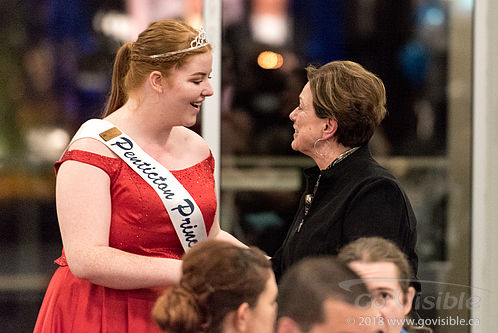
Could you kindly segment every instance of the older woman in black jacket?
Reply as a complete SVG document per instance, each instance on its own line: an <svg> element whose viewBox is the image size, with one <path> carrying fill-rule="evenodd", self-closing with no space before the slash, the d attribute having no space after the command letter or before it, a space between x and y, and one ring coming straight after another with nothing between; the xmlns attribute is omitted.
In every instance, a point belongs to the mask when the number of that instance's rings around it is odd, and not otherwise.
<svg viewBox="0 0 498 333"><path fill-rule="evenodd" d="M307 70L308 80L299 97L299 105L289 114L295 131L291 148L311 157L317 165L304 171L306 186L293 222L282 245L271 260L277 279L293 264L305 257L334 254L346 244L360 237L378 236L392 240L405 252L415 273L417 272L418 260L415 250L416 240L416 219L409 201L394 176L376 162L369 152L368 143L375 130L386 114L385 104L386 98L384 85L379 78L356 63L348 61L333 61L319 68L308 66Z"/></svg>

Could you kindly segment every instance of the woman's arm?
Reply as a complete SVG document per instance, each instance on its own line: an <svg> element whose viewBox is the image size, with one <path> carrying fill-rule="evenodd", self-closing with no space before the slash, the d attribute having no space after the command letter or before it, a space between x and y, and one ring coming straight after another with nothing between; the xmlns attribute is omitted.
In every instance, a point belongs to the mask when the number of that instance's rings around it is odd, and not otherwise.
<svg viewBox="0 0 498 333"><path fill-rule="evenodd" d="M229 233L225 231L221 230L219 222L218 213L216 213L213 224L210 230L210 232L208 236L208 239L212 239L223 240L227 241L237 246L242 247L247 247L247 245L246 245L240 241L235 237Z"/></svg>
<svg viewBox="0 0 498 333"><path fill-rule="evenodd" d="M181 130L186 130L186 133L191 141L191 146L190 151L193 156L197 156L196 160L201 160L212 154L209 147L203 138L191 130L184 128L176 128L174 129ZM242 247L248 247L228 232L221 230L219 222L218 212L216 212L213 223L209 232L208 239L213 239L224 240L229 242L237 246Z"/></svg>
<svg viewBox="0 0 498 333"><path fill-rule="evenodd" d="M57 174L56 197L57 211L63 244L69 267L73 274L79 278L86 279L96 284L117 289L133 289L159 286L179 282L181 275L181 260L147 257L129 253L109 247L109 239L111 211L110 178L102 169L76 161L66 161L61 166Z"/></svg>
<svg viewBox="0 0 498 333"><path fill-rule="evenodd" d="M410 231L415 228L415 225L411 225L412 220L409 215L412 214L411 207L397 183L389 179L381 178L364 185L350 201L348 211L345 217L343 234L346 239L343 240L345 244L360 237L378 236L392 240L402 249L406 249Z"/></svg>

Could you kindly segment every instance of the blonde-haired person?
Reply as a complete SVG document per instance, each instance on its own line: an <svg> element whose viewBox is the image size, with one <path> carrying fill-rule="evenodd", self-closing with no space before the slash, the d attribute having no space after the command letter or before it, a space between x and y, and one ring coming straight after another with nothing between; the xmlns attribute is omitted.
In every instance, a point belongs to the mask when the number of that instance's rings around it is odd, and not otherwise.
<svg viewBox="0 0 498 333"><path fill-rule="evenodd" d="M150 24L138 37L136 41L124 44L116 54L112 78L112 87L103 118L90 120L82 126L55 167L57 171L56 196L57 211L63 246L62 256L55 261L59 266L49 285L37 319L34 332L160 332L150 317L150 312L161 288L179 281L181 274L181 257L190 246L206 238L227 239L242 246L237 240L221 230L215 213L217 206L213 176L214 162L210 149L203 139L187 127L194 125L203 101L214 93L209 78L212 68L211 47L203 30L197 30L182 22L171 20L162 20Z"/></svg>
<svg viewBox="0 0 498 333"><path fill-rule="evenodd" d="M270 333L274 332L277 309L277 286L270 262L262 251L255 247L241 248L224 241L209 240L194 246L183 258L183 274L180 283L171 287L157 300L152 313L154 319L163 330L173 333L189 333L193 332L216 333L242 332L249 333Z"/></svg>
<svg viewBox="0 0 498 333"><path fill-rule="evenodd" d="M406 253L416 273L418 261L415 250L416 240L416 219L408 198L393 175L375 161L371 155L368 146L369 141L386 114L386 98L385 89L381 79L358 64L350 61L334 61L317 68L310 65L307 69L308 80L299 97L299 104L289 115L295 131L291 145L293 149L311 157L317 165L304 171L306 185L292 224L282 245L272 258L274 270L278 279L290 266L304 258L319 255L335 255L342 246L360 237L379 236L391 239Z"/></svg>
<svg viewBox="0 0 498 333"><path fill-rule="evenodd" d="M414 277L409 263L405 254L392 242L386 239L378 237L364 237L350 243L340 250L338 257L340 261L346 264L362 278L372 295L374 306L380 311L388 333L413 333L432 332L429 328L412 325L405 321L412 309L412 304L416 291L410 284Z"/></svg>

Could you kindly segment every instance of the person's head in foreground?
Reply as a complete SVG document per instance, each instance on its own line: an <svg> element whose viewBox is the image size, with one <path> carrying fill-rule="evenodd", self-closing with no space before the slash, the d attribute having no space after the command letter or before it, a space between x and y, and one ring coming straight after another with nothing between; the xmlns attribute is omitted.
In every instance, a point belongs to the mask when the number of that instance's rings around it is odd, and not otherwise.
<svg viewBox="0 0 498 333"><path fill-rule="evenodd" d="M182 276L180 283L168 289L157 301L153 309L152 316L161 329L171 333L190 333L194 332L215 333L241 332L256 333L268 333L273 332L275 323L277 307L276 299L277 295L277 287L270 262L263 252L255 247L241 248L224 241L207 240L196 245L183 257Z"/></svg>
<svg viewBox="0 0 498 333"><path fill-rule="evenodd" d="M278 301L279 305L277 331L279 333L335 333L384 332L383 325L379 323L380 313L370 305L370 294L358 275L351 270L347 265L341 263L333 257L305 258L292 267L284 274L280 283Z"/></svg>
<svg viewBox="0 0 498 333"><path fill-rule="evenodd" d="M318 68L311 66L306 67L308 82L304 87L299 97L299 105L291 113L289 117L294 124L295 133L291 145L293 149L312 157L322 170L331 162L327 159L333 158L348 149L366 145L369 141L377 127L383 119L386 113L385 105L386 101L385 89L383 83L378 77L355 62L347 61L333 61Z"/></svg>
<svg viewBox="0 0 498 333"><path fill-rule="evenodd" d="M340 251L338 255L339 260L349 265L364 281L372 295L372 302L375 308L379 309L387 325L387 333L398 333L403 332L404 328L405 319L412 307L412 302L415 295L415 289L409 284L413 277L411 267L404 253L392 241L378 237L364 237L350 243L343 247ZM420 331L421 328L405 326L407 331Z"/></svg>

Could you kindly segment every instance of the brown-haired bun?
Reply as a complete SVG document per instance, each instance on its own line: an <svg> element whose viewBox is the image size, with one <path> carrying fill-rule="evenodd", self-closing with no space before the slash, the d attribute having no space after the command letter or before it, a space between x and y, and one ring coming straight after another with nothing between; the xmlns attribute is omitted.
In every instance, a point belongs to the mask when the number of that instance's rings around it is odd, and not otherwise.
<svg viewBox="0 0 498 333"><path fill-rule="evenodd" d="M192 293L186 290L180 284L167 289L163 295L159 297L154 306L152 311L152 315L155 321L162 330L170 330L178 333L197 332L202 331L202 328L204 321L201 309L197 297Z"/></svg>
<svg viewBox="0 0 498 333"><path fill-rule="evenodd" d="M270 262L262 251L255 247L245 248L238 247L226 241L212 240L207 240L193 246L183 257L181 281L178 285L170 288L157 301L152 312L152 316L162 330L178 333L202 332L207 333L218 333L222 331L224 320L229 313L236 310L241 304L246 303L251 307L256 306L259 296L264 290L268 281L273 275Z"/></svg>

